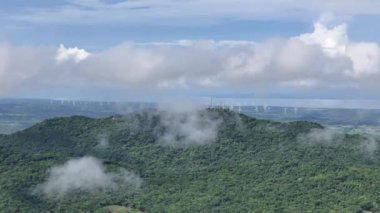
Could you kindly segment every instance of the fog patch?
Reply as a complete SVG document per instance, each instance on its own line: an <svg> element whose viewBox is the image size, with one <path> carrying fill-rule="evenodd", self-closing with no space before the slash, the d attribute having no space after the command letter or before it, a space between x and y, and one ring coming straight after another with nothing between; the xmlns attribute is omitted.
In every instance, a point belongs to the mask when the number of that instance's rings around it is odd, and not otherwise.
<svg viewBox="0 0 380 213"><path fill-rule="evenodd" d="M352 136L356 135L359 136L355 139L355 149L356 149L365 153L373 154L378 148L378 142L380 138L380 135L377 127L372 127L360 126L351 129L347 129L338 127L327 127L323 129L312 129L309 133L305 133L298 135L297 140L299 142L308 144L312 145L313 144L321 144L333 146L334 145L350 145L346 143L351 141L347 136Z"/></svg>
<svg viewBox="0 0 380 213"><path fill-rule="evenodd" d="M161 102L158 106L157 112L160 118L160 128L157 132L158 136L158 140L160 144L176 147L186 147L194 145L203 145L211 143L216 140L219 126L221 123L221 118L215 114L210 112L200 105L188 101L180 100L173 100Z"/></svg>
<svg viewBox="0 0 380 213"><path fill-rule="evenodd" d="M362 140L360 144L360 148L361 150L371 154L373 154L377 149L378 148L377 139L371 136L367 136L364 140Z"/></svg>
<svg viewBox="0 0 380 213"><path fill-rule="evenodd" d="M265 131L269 132L271 134L276 134L283 133L287 130L282 125L275 123L270 123L266 124L264 128L265 128Z"/></svg>
<svg viewBox="0 0 380 213"><path fill-rule="evenodd" d="M42 183L36 186L33 190L33 194L39 194L50 199L60 199L72 192L81 192L94 193L122 189L127 192L136 190L142 185L142 179L132 172L126 170L121 168L116 172L107 172L101 161L98 159L90 156L86 156L81 158L69 160L62 165L55 166L50 169L48 178Z"/></svg>
<svg viewBox="0 0 380 213"><path fill-rule="evenodd" d="M109 135L107 134L102 134L98 136L98 145L97 143L96 148L103 149L108 148L109 146Z"/></svg>
<svg viewBox="0 0 380 213"><path fill-rule="evenodd" d="M378 142L380 139L380 128L376 126L359 126L349 131L349 134L358 134L362 136L363 138L360 144L360 147L362 151L368 152L372 154L378 149Z"/></svg>
<svg viewBox="0 0 380 213"><path fill-rule="evenodd" d="M335 143L339 143L343 141L345 135L344 131L338 128L325 128L321 129L313 129L309 132L308 133L300 134L296 140L312 144L318 143L331 145Z"/></svg>

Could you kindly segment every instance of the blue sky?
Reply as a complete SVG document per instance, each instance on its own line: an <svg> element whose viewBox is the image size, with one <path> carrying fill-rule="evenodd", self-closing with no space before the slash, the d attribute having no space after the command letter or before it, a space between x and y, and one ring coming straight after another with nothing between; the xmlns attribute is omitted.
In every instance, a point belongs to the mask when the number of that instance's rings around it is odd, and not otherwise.
<svg viewBox="0 0 380 213"><path fill-rule="evenodd" d="M70 2L68 1L48 1L44 0L30 1L25 1L17 0L15 1L3 1L1 10L5 16L1 22L5 25L0 30L2 39L18 44L57 45L63 43L69 46L78 46L88 49L104 49L126 41L147 42L168 41L186 39L197 40L202 39L225 40L263 40L272 37L289 37L311 29L312 20L271 20L270 18L266 20L225 20L221 19L213 23L204 23L203 20L197 21L190 20L171 24L157 23L153 20L146 23L126 23L120 22L98 23L93 23L82 25L76 25L72 23L33 23L23 20L15 20L8 17L21 14L31 8L41 8L45 9L61 7Z"/></svg>
<svg viewBox="0 0 380 213"><path fill-rule="evenodd" d="M16 0L0 0L0 19L3 26L0 30L0 38L17 44L58 45L63 43L69 46L78 46L88 49L103 49L126 41L145 42L168 41L186 39L196 40L201 39L226 40L254 40L258 41L276 37L288 37L312 30L312 24L323 12L334 13L330 8L316 10L306 7L302 9L297 8L297 1L289 1L288 6L284 8L277 6L276 1L268 1L268 6L262 6L264 11L271 7L275 8L269 11L274 14L268 15L254 9L255 3L246 3L248 8L252 7L252 11L248 9L240 15L238 11L229 11L212 14L208 16L203 12L199 12L196 8L190 7L189 10L193 10L193 17L189 11L184 18L179 14L169 15L161 20L155 18L160 17L160 13L155 16L146 17L141 13L133 13L133 21L128 21L129 17L128 10L124 9L114 9L116 14L124 10L124 14L117 20L107 20L103 22L91 21L86 20L99 18L92 13L90 17L82 16L73 16L65 22L64 15L58 17L57 13L61 12L70 7L77 9L78 13L90 10L95 12L103 13L101 9L89 9L81 5L96 5L96 1L106 5L112 5L129 1L107 0L102 1L92 0L36 0L32 1ZM343 20L349 23L348 32L353 40L379 41L380 25L376 24L380 21L380 14L337 10L336 14ZM170 12L170 9L166 9L161 5L168 5L172 2L185 2L177 6L179 10L187 10L186 1L144 1L137 1L146 7L152 7L148 12L155 11ZM111 10L103 15L113 15L113 11ZM379 7L378 3L372 3L373 7ZM265 1L252 0L258 4ZM224 10L224 7L215 9ZM39 13L48 13L43 16ZM210 3L204 5L215 5ZM239 1L244 3L249 1ZM50 19L55 21L45 21Z"/></svg>
<svg viewBox="0 0 380 213"><path fill-rule="evenodd" d="M151 26L147 25L139 26L109 26L105 25L95 26L70 26L38 25L26 26L20 23L20 28L14 29L1 29L2 39L18 44L57 45L62 43L68 46L79 46L91 50L105 49L116 45L126 41L145 42L170 41L186 39L193 40L202 40L206 39L219 40L263 40L273 37L289 37L311 29L311 22L306 23L293 21L284 21L261 20L259 21L228 21L207 26Z"/></svg>
<svg viewBox="0 0 380 213"><path fill-rule="evenodd" d="M35 97L106 98L134 97L133 93L154 97L159 93L181 95L248 96L246 95L288 98L379 98L375 93L379 70L379 62L380 24L380 1L374 0L302 0L218 0L191 0L187 1L173 0L59 0L55 1L45 0L26 1L22 0L0 0L0 41L4 43L0 50L0 76L5 86L0 87L0 94L7 96ZM308 64L287 57L295 50ZM60 44L64 45L61 53L63 62L53 60ZM116 57L125 59L109 64ZM183 55L176 59L179 63L171 61L179 55ZM204 55L199 58L191 53ZM35 59L35 65L27 64ZM25 71L25 67L31 67L30 71ZM283 51L291 52L278 55ZM143 44L153 45L147 48ZM117 69L111 71L114 64ZM241 43L236 48L236 41ZM315 63L313 57L320 62ZM292 62L284 64L284 60Z"/></svg>

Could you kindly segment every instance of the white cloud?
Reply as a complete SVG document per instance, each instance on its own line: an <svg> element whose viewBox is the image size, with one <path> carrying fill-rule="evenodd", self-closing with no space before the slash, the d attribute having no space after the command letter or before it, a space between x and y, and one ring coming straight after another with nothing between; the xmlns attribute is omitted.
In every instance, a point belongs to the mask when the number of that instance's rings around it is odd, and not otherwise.
<svg viewBox="0 0 380 213"><path fill-rule="evenodd" d="M348 74L354 77L358 77L359 78L363 75L375 75L379 73L380 67L380 49L379 45L375 43L363 42L357 43L352 43L347 46L347 50L346 54L352 61L353 65L353 69Z"/></svg>
<svg viewBox="0 0 380 213"><path fill-rule="evenodd" d="M307 44L315 44L320 45L325 53L332 57L342 55L344 55L346 51L346 46L348 42L347 29L346 24L342 24L329 29L324 25L320 22L316 22L314 25L314 32L312 33L303 34L298 37L299 39Z"/></svg>
<svg viewBox="0 0 380 213"><path fill-rule="evenodd" d="M77 63L85 59L91 54L89 53L83 49L80 49L76 47L72 48L67 48L62 44L61 44L58 49L57 54L55 58L58 63L64 62L67 61L72 60Z"/></svg>
<svg viewBox="0 0 380 213"><path fill-rule="evenodd" d="M300 35L298 38L307 44L311 45L316 44L320 46L324 52L329 56L333 58L338 57L346 57L351 60L352 66L350 69L344 71L343 75L344 74L354 78L358 78L369 75L374 74L378 74L380 70L380 48L378 44L373 42L350 42L347 33L347 28L346 24L342 24L331 28L331 29L328 28L320 22L316 22L314 26L314 32Z"/></svg>
<svg viewBox="0 0 380 213"><path fill-rule="evenodd" d="M13 46L8 44L0 44L0 93L5 94L19 88L38 88L65 87L79 85L109 85L144 91L149 89L153 90L200 89L240 89L250 91L264 91L271 88L296 90L305 88L310 89L324 88L328 90L335 88L347 88L365 91L379 88L380 72L380 48L377 43L351 41L348 37L345 24L328 27L317 21L314 31L286 39L269 40L264 42L242 41L214 41L210 40L198 41L185 40L171 43L160 43L144 44L124 43L107 50L91 53L79 48L67 48L62 45L57 49L50 47Z"/></svg>
<svg viewBox="0 0 380 213"><path fill-rule="evenodd" d="M0 43L0 95L7 95L8 93L18 89L22 87L30 81L30 90L37 84L44 84L45 80L51 76L48 70L50 66L53 72L55 68L54 61L50 56L55 55L55 49L51 47L44 47L22 46L13 46L7 43ZM44 76L41 78L37 77L40 75Z"/></svg>
<svg viewBox="0 0 380 213"><path fill-rule="evenodd" d="M126 191L131 190L129 191L135 190L140 187L142 181L138 176L131 172L125 170L121 170L117 173L107 172L103 166L101 161L93 157L88 156L77 159L73 159L68 161L62 165L52 167L49 172L49 175L46 181L35 187L34 193L39 193L51 199L60 199L69 193L74 191L89 192L96 192L104 190L113 190L122 189Z"/></svg>

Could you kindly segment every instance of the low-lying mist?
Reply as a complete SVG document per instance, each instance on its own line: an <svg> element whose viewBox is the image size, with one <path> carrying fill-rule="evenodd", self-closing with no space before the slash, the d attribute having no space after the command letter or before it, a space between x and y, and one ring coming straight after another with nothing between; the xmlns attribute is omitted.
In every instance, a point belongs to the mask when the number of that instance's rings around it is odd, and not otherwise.
<svg viewBox="0 0 380 213"><path fill-rule="evenodd" d="M378 133L374 132L372 128L363 126L349 130L339 127L326 127L322 129L313 129L309 132L298 135L297 141L301 143L305 143L311 145L316 144L320 144L330 146L343 146L348 145L346 140L350 137L356 136L357 146L356 148L361 151L372 154L374 152L378 149L380 138Z"/></svg>
<svg viewBox="0 0 380 213"><path fill-rule="evenodd" d="M134 173L121 168L115 172L108 172L99 159L89 156L85 156L85 157L69 160L63 164L52 167L49 171L49 174L46 180L42 183L38 185L32 190L33 194L39 194L49 199L60 199L72 192L83 192L92 193L117 190L122 189L127 192L137 190L143 182L141 178Z"/></svg>
<svg viewBox="0 0 380 213"><path fill-rule="evenodd" d="M186 147L194 145L202 145L210 143L216 139L221 119L213 116L208 112L202 106L182 101L175 102L163 102L159 104L157 112L160 118L160 131L157 131L159 143L165 145L176 147Z"/></svg>

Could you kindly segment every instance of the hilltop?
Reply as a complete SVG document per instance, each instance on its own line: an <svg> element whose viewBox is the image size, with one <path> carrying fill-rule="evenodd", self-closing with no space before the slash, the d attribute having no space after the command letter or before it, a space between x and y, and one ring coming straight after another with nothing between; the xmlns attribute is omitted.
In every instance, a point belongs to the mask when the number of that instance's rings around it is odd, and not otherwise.
<svg viewBox="0 0 380 213"><path fill-rule="evenodd" d="M309 210L324 212L331 210L338 212L349 212L366 210L379 211L380 179L380 161L377 149L364 149L367 139L359 135L343 135L339 138L331 137L330 143L310 142L309 134L319 130L322 135L325 128L317 123L298 121L286 123L255 119L226 110L211 109L203 111L195 118L188 114L178 119L173 115L157 113L153 110L104 118L91 118L80 116L48 119L22 131L13 134L0 136L0 209L7 212L84 211L102 211L108 206L117 205L148 212L302 212ZM128 174L127 178L135 178L133 187L112 187L104 186L101 190L88 192L83 186L64 192L62 196L56 197L50 196L60 188L36 190L43 183L47 182L53 168L60 169L72 164L66 162L88 162L97 164L101 162L107 175ZM176 123L174 130L182 131L181 134L167 135L172 129L170 122ZM109 184L119 184L116 180L109 180ZM183 132L186 129L200 132ZM163 119L175 119L165 123ZM193 124L199 124L195 130ZM177 127L184 124L186 128Z"/></svg>

